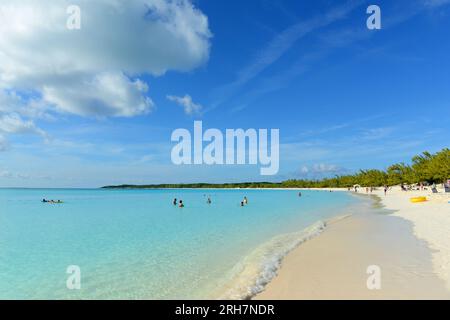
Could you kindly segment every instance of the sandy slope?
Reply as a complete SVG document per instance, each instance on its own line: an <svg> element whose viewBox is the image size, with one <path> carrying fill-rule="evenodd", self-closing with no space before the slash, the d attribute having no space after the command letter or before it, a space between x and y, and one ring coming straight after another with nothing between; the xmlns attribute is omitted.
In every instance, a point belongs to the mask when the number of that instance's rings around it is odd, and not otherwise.
<svg viewBox="0 0 450 320"><path fill-rule="evenodd" d="M373 192L382 199L382 204L388 209L397 211L390 215L361 213L333 224L320 236L305 243L290 253L284 260L278 275L255 299L450 299L449 275L450 247L450 207L446 195L431 195L426 203L414 204L409 201L410 197L424 194L428 196L428 191L416 192L404 192L397 188L392 188L385 197L382 190ZM366 268L372 264L381 267L381 290L369 290L366 284L368 276Z"/></svg>
<svg viewBox="0 0 450 320"><path fill-rule="evenodd" d="M450 202L450 194L433 194L429 191L410 191L406 192L402 191L397 186L388 191L385 197L380 190L378 193L382 199L382 203L387 208L396 211L395 215L411 221L413 225L414 234L419 238L425 240L428 244L432 251L432 258L434 270L446 283L448 289L450 290ZM417 196L426 196L429 201L421 203L410 203L409 198Z"/></svg>

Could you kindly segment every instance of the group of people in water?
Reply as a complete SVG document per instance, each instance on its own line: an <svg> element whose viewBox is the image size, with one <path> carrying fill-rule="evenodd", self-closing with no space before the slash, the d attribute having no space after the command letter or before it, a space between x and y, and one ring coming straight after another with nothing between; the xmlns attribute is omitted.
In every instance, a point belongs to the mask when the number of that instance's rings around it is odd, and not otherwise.
<svg viewBox="0 0 450 320"><path fill-rule="evenodd" d="M178 200L177 198L174 198L173 201L173 205L182 208L185 206L182 199ZM242 201L241 200L240 206L242 207L248 204L248 199L245 195ZM209 195L206 200L207 204L211 204L212 202L211 198Z"/></svg>
<svg viewBox="0 0 450 320"><path fill-rule="evenodd" d="M64 203L60 200L48 200L44 198L42 201L42 203L59 203L57 204Z"/></svg>
<svg viewBox="0 0 450 320"><path fill-rule="evenodd" d="M174 206L178 206L177 205L181 208L185 207L184 206L183 200L180 199L178 202L177 198L174 198L173 203Z"/></svg>
<svg viewBox="0 0 450 320"><path fill-rule="evenodd" d="M240 206L242 207L248 204L248 200L246 196L244 196L243 200L241 202Z"/></svg>

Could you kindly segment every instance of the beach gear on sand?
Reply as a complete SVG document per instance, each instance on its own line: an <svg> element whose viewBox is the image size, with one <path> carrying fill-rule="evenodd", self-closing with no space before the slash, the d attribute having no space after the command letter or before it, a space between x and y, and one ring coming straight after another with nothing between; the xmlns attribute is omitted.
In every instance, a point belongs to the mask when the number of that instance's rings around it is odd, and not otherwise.
<svg viewBox="0 0 450 320"><path fill-rule="evenodd" d="M423 202L427 201L427 198L425 197L412 197L414 198L410 198L410 200L412 203L416 203Z"/></svg>

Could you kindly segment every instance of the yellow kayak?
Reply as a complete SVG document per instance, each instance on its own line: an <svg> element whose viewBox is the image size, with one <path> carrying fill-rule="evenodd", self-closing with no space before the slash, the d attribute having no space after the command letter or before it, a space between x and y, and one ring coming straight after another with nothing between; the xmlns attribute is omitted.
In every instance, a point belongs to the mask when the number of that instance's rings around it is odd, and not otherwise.
<svg viewBox="0 0 450 320"><path fill-rule="evenodd" d="M413 203L423 202L427 201L427 198L425 197L412 197L414 198L410 198L410 201Z"/></svg>

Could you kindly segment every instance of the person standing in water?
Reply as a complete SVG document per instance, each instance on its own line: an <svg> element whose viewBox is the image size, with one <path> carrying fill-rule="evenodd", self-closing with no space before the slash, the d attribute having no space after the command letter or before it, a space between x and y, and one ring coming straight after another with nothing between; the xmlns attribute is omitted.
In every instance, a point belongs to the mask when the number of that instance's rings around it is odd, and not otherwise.
<svg viewBox="0 0 450 320"><path fill-rule="evenodd" d="M182 208L184 207L183 201L181 199L179 202L179 207Z"/></svg>
<svg viewBox="0 0 450 320"><path fill-rule="evenodd" d="M174 198L173 203L174 206L178 205L177 204L177 198Z"/></svg>
<svg viewBox="0 0 450 320"><path fill-rule="evenodd" d="M245 195L243 201L244 205L247 205L248 204L248 200L246 196Z"/></svg>

